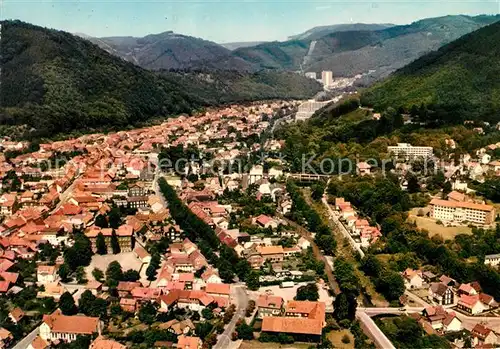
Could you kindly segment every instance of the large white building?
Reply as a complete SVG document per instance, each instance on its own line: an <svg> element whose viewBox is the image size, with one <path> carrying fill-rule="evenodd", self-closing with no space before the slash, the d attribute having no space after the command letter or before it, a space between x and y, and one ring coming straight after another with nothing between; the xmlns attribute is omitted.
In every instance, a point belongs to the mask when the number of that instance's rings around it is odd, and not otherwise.
<svg viewBox="0 0 500 349"><path fill-rule="evenodd" d="M322 71L322 81L323 85L327 87L332 85L333 83L333 75L332 71Z"/></svg>
<svg viewBox="0 0 500 349"><path fill-rule="evenodd" d="M308 79L309 78L316 80L317 79L317 75L316 72L306 72L305 75Z"/></svg>
<svg viewBox="0 0 500 349"><path fill-rule="evenodd" d="M438 220L449 222L467 222L484 225L489 225L493 223L495 219L495 210L493 206L489 205L472 203L473 202L458 202L446 200L434 199L430 202L431 208L431 216Z"/></svg>
<svg viewBox="0 0 500 349"><path fill-rule="evenodd" d="M308 101L303 103L298 107L298 111L296 114L295 119L298 120L305 120L309 118L318 110L330 103L332 101L324 101L322 102L314 100L310 100Z"/></svg>
<svg viewBox="0 0 500 349"><path fill-rule="evenodd" d="M406 157L410 158L415 157L431 157L433 154L433 148L425 146L413 146L408 143L398 143L397 146L388 146L388 152L393 154L398 157Z"/></svg>
<svg viewBox="0 0 500 349"><path fill-rule="evenodd" d="M494 267L498 266L500 263L500 254L493 254L491 255L486 255L484 264Z"/></svg>
<svg viewBox="0 0 500 349"><path fill-rule="evenodd" d="M44 315L42 324L40 326L40 336L43 340L51 342L62 341L70 342L76 340L77 336L82 335L92 335L96 333L100 334L101 325L98 317L90 317L77 315L73 316L68 316L62 315L61 311L58 309L50 315Z"/></svg>

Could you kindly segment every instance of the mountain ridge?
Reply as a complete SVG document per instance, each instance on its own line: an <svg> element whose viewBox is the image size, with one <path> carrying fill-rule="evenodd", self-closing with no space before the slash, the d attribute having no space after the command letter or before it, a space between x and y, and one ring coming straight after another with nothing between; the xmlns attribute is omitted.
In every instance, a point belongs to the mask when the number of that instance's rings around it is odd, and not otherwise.
<svg viewBox="0 0 500 349"><path fill-rule="evenodd" d="M156 34L150 34L143 37L124 36L95 38L88 38L88 39L107 51L142 67L150 70L173 69L203 69L212 70L223 69L229 66L232 70L247 71L253 70L251 64L233 56L230 50L214 42L199 38L176 33L172 31L167 31Z"/></svg>
<svg viewBox="0 0 500 349"><path fill-rule="evenodd" d="M457 38L500 19L500 15L492 16L482 15L473 17L461 15L422 19L411 24L390 27L381 30L369 31L347 31L330 33L316 41L312 55L309 51L311 40L293 40L282 42L271 42L252 47L238 49L232 52L240 57L262 67L270 69L283 69L321 72L323 70L331 70L335 76L352 76L371 71L375 71L368 77L369 81L379 79L400 68L428 52L432 51ZM302 65L305 55L309 56L306 65Z"/></svg>
<svg viewBox="0 0 500 349"><path fill-rule="evenodd" d="M318 83L296 74L285 76L274 76L266 74L244 74L218 78L231 89L231 95L225 100L221 97L216 85L206 83L202 94L196 95L193 91L196 84L174 72L157 73L144 69L109 53L89 41L63 31L44 28L19 21L2 21L1 53L0 62L2 81L0 92L0 132L13 136L13 130L20 130L22 138L52 137L61 133L67 134L76 131L92 132L110 129L119 129L141 125L155 118L162 118L182 114L190 114L202 107L224 103L282 97L298 99L311 97L321 89ZM286 84L290 85L293 92L286 94Z"/></svg>
<svg viewBox="0 0 500 349"><path fill-rule="evenodd" d="M427 108L432 111L433 118L446 122L460 122L467 119L478 119L495 122L500 121L500 78L500 43L500 22L496 22L473 32L468 34L442 47L438 50L425 55L392 74L389 78L375 85L363 93L362 100L364 104L374 106L378 109L393 107L397 108L402 107L409 111L416 108Z"/></svg>

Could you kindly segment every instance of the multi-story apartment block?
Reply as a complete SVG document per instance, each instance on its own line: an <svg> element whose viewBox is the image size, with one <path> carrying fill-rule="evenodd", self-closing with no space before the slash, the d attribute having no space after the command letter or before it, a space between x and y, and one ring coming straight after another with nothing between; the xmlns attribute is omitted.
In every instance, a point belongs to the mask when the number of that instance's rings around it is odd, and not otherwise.
<svg viewBox="0 0 500 349"><path fill-rule="evenodd" d="M416 157L431 157L433 154L433 148L425 146L413 146L408 143L398 143L397 146L388 146L388 152L393 154L397 157L413 158Z"/></svg>
<svg viewBox="0 0 500 349"><path fill-rule="evenodd" d="M450 221L457 222L467 222L484 225L489 225L494 222L496 215L494 207L490 205L471 203L473 202L458 202L446 200L434 199L430 202L431 207L430 216L438 220L450 222Z"/></svg>
<svg viewBox="0 0 500 349"><path fill-rule="evenodd" d="M101 232L104 237L108 251L108 253L112 253L111 239L113 232L113 228L100 228L95 226L91 226L85 233L91 242L93 251L96 252L97 250L96 241L97 243L97 237ZM116 229L115 231L119 244L121 252L131 252L133 245L133 228L129 225L123 225Z"/></svg>

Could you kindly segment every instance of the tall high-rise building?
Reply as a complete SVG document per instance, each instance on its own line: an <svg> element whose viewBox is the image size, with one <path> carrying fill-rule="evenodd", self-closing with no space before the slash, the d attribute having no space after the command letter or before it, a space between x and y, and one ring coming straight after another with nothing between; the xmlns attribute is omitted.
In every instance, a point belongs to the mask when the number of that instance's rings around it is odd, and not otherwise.
<svg viewBox="0 0 500 349"><path fill-rule="evenodd" d="M322 71L322 82L324 86L329 86L333 84L333 75L332 71Z"/></svg>

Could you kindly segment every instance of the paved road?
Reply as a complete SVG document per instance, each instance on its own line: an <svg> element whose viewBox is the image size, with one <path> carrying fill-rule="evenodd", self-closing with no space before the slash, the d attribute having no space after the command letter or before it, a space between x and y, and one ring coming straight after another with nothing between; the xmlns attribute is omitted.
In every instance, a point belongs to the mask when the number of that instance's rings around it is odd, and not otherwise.
<svg viewBox="0 0 500 349"><path fill-rule="evenodd" d="M334 276L333 270L330 263L317 246L311 236L311 233L303 227L295 222L283 216L280 216L281 218L286 220L290 226L294 227L300 235L310 242L314 254L317 260L322 260L325 264L325 270L331 290L337 295L340 293L340 288Z"/></svg>
<svg viewBox="0 0 500 349"><path fill-rule="evenodd" d="M30 333L14 346L12 349L26 349L32 342L38 334L39 332L39 326L38 326Z"/></svg>
<svg viewBox="0 0 500 349"><path fill-rule="evenodd" d="M458 318L462 321L462 325L465 329L470 330L477 324L485 324L489 327L495 331L500 331L500 317L476 316L468 316L459 312L455 311ZM423 299L412 293L413 292L406 291L405 294L415 302L420 304L425 307L434 306ZM448 311L453 311L452 309L448 309Z"/></svg>
<svg viewBox="0 0 500 349"><path fill-rule="evenodd" d="M60 195L58 204L56 206L51 212L52 213L56 212L66 201L70 195L71 195L79 177L79 175L77 175L69 187L62 193Z"/></svg>
<svg viewBox="0 0 500 349"><path fill-rule="evenodd" d="M378 327L375 323L365 311L357 310L356 314L356 318L361 322L361 326L364 331L375 343L378 348L387 349L395 349L391 342L385 335Z"/></svg>
<svg viewBox="0 0 500 349"><path fill-rule="evenodd" d="M218 341L214 347L214 349L231 349L238 348L238 342L234 342L231 340L231 336L235 329L237 323L240 318L244 318L244 313L247 306L249 298L245 287L240 285L234 285L232 288L232 297L236 306L236 311L234 316L230 323L227 326L224 332L219 336Z"/></svg>

